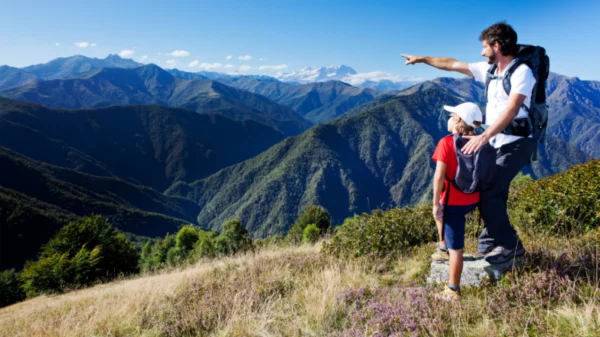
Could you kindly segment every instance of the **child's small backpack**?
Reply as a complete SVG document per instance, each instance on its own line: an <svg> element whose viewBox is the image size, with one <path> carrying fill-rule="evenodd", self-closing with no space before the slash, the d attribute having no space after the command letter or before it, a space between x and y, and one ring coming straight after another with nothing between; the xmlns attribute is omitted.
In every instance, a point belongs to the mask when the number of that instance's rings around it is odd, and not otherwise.
<svg viewBox="0 0 600 337"><path fill-rule="evenodd" d="M468 155L463 153L461 150L465 144L470 140L462 137L460 134L454 134L453 139L455 149L456 157L458 164L456 175L451 182L455 188L464 193L468 194L482 191L488 187L493 181L496 168L496 149L487 143L477 151Z"/></svg>

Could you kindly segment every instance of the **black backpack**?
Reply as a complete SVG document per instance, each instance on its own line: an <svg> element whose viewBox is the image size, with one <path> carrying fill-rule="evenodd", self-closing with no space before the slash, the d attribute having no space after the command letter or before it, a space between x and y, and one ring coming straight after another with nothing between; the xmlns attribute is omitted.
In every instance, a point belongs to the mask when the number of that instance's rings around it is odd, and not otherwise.
<svg viewBox="0 0 600 337"><path fill-rule="evenodd" d="M494 179L496 167L496 149L488 143L487 143L477 151L468 155L463 153L461 150L465 144L470 140L462 137L460 134L454 134L453 139L456 156L458 164L456 176L450 181L455 188L464 193L468 194L482 191L490 186ZM448 197L449 193L445 196Z"/></svg>
<svg viewBox="0 0 600 337"><path fill-rule="evenodd" d="M522 107L528 114L527 118L516 119L502 132L506 134L527 137L531 134L533 138L542 142L544 138L548 120L548 113L546 103L546 83L549 73L549 59L543 47L527 45L518 45L518 51L515 56L516 60L505 73L503 80L503 86L506 93L510 95L511 85L510 81L513 71L520 65L524 63L531 69L536 80L531 97L531 101L529 109L524 103ZM497 66L493 64L489 69L486 77L485 90L485 96L487 100L488 87L491 80L497 78L495 74Z"/></svg>

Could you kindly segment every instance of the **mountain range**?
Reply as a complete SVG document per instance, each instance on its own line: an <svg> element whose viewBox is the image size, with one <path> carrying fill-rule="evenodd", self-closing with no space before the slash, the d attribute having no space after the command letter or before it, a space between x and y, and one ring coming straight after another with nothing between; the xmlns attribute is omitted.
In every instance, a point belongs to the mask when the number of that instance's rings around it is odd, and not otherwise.
<svg viewBox="0 0 600 337"><path fill-rule="evenodd" d="M287 82L297 84L302 84L318 82L325 82L334 80L344 82L360 88L367 88L379 90L403 90L424 80L416 78L401 80L390 74L381 72L359 73L351 67L344 65L340 66L335 66L319 67L315 68L309 67L290 73L277 73L274 77L283 82Z"/></svg>
<svg viewBox="0 0 600 337"><path fill-rule="evenodd" d="M251 233L257 237L287 231L295 219L309 204L320 204L329 211L335 223L339 223L347 217L374 209L417 204L429 198L434 167L431 156L438 140L447 134L442 112L442 105L460 103L461 99L436 83L426 82L413 88L414 94L399 94L384 102L355 115L337 119L330 123L316 126L300 135L288 138L258 156L224 169L208 177L192 183L178 182L165 193L189 198L198 203L202 210L198 216L198 224L218 230L224 219L239 217ZM540 160L529 170L534 176L541 177L563 170L574 164L587 161L590 157L555 137L549 137L547 143L540 147Z"/></svg>
<svg viewBox="0 0 600 337"><path fill-rule="evenodd" d="M72 109L105 107L115 105L158 104L165 106L182 108L200 113L218 113L229 118L242 121L248 119L252 119L258 122L272 127L286 135L296 135L313 125L290 108L267 99L262 96L227 86L215 81L203 79L185 80L172 75L156 65L151 64L131 69L119 68L100 68L79 75L75 78L35 82L0 92L0 96L18 100L42 104L47 107Z"/></svg>

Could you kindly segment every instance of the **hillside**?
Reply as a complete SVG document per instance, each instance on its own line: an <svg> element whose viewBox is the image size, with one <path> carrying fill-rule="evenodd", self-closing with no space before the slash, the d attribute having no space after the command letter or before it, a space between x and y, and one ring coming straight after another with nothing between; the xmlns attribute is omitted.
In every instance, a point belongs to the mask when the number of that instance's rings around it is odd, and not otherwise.
<svg viewBox="0 0 600 337"><path fill-rule="evenodd" d="M0 146L4 146L33 159L95 175L116 177L162 191L176 181L193 181L207 176L225 167L253 157L282 140L284 136L271 128L253 121L236 121L214 114L199 114L189 111L158 106L118 106L96 109L68 110L47 109L39 105L0 98Z"/></svg>
<svg viewBox="0 0 600 337"><path fill-rule="evenodd" d="M77 217L93 214L103 214L117 227L126 232L147 236L162 236L169 232L174 232L182 225L195 222L195 217L199 210L198 206L186 199L166 196L150 188L133 184L111 177L99 177L35 161L0 146L0 233L0 270L12 267L19 267L28 259L34 258L40 246L45 243L59 228Z"/></svg>
<svg viewBox="0 0 600 337"><path fill-rule="evenodd" d="M266 81L254 79L250 77L226 78L216 79L231 86L265 96L271 100L287 106L314 123L324 123L344 114L348 110L367 102L384 93L383 91L355 87L340 81L332 81L293 85L277 81Z"/></svg>

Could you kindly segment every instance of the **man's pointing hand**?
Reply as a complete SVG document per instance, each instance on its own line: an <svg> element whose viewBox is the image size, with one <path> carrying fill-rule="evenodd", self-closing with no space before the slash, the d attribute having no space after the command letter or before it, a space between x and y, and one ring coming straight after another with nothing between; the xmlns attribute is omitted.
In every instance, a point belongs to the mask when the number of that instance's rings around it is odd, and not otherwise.
<svg viewBox="0 0 600 337"><path fill-rule="evenodd" d="M421 57L414 55L405 54L401 54L399 55L406 59L405 65L409 65L421 62L419 59Z"/></svg>

